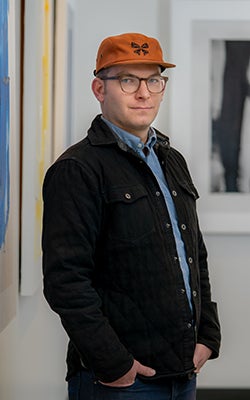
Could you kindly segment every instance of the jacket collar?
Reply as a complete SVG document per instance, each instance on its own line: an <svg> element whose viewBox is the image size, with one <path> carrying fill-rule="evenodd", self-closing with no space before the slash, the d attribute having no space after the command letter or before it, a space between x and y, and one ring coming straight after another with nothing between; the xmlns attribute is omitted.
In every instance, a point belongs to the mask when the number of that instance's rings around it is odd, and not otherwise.
<svg viewBox="0 0 250 400"><path fill-rule="evenodd" d="M109 145L117 143L117 138L115 135L112 131L102 119L101 114L96 116L94 120L92 122L91 126L88 131L88 137L90 141L91 145L96 146L105 145Z"/></svg>
<svg viewBox="0 0 250 400"><path fill-rule="evenodd" d="M122 142L120 138L116 136L113 132L108 126L101 118L101 114L98 114L92 122L90 129L88 131L88 137L90 141L91 145L96 146L109 145L118 144L122 150L128 150L128 146L123 142ZM168 137L162 134L162 133L155 129L157 137L157 141L155 146L156 148L160 147L164 147L166 149L170 149L170 142Z"/></svg>

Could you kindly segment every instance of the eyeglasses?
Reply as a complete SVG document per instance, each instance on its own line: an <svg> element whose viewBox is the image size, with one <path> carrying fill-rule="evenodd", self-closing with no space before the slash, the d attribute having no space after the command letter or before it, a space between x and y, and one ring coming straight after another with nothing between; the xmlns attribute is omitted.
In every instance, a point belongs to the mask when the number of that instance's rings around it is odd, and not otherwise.
<svg viewBox="0 0 250 400"><path fill-rule="evenodd" d="M102 80L118 80L120 84L122 91L126 93L131 94L135 93L139 90L141 83L141 81L145 81L148 91L153 94L158 94L163 92L165 88L166 84L168 80L168 77L158 76L159 75L148 77L150 78L140 78L136 76L132 75L122 75L120 76L111 76L98 77Z"/></svg>

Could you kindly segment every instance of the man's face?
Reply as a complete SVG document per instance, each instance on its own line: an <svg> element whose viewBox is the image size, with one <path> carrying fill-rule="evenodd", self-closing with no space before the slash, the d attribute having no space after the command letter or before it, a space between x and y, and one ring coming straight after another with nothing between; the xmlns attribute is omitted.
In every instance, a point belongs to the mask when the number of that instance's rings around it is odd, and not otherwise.
<svg viewBox="0 0 250 400"><path fill-rule="evenodd" d="M164 93L153 94L148 91L145 81L141 81L140 87L135 93L129 94L122 91L119 80L106 80L104 81L96 78L97 83L92 86L95 94L97 98L100 102L103 115L106 119L123 129L139 137L146 142L149 127L157 115ZM160 76L160 69L158 66L150 65L120 65L108 69L106 76L134 75L140 78L148 78L155 75ZM98 87L98 94L96 93L95 86Z"/></svg>

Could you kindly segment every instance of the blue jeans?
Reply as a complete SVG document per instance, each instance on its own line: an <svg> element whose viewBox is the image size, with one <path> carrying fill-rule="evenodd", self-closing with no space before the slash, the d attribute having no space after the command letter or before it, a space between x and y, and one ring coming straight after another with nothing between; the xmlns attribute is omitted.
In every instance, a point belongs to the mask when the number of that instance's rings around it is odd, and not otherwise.
<svg viewBox="0 0 250 400"><path fill-rule="evenodd" d="M96 381L88 371L82 371L68 381L68 388L69 400L196 400L196 379L195 374L191 379L185 378L163 379L152 382L146 382L137 378L134 384L125 388L118 388L108 387Z"/></svg>

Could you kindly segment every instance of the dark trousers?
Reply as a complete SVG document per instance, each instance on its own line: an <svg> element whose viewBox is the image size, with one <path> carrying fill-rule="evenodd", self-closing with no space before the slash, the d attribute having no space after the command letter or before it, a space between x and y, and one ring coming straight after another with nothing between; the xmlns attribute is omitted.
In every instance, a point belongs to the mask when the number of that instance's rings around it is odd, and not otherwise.
<svg viewBox="0 0 250 400"><path fill-rule="evenodd" d="M108 387L95 380L89 372L83 370L74 377L70 379L68 386L69 400L196 400L196 379L195 374L191 379L187 377L156 380L153 382L147 382L137 379L133 385L125 388L118 388Z"/></svg>

